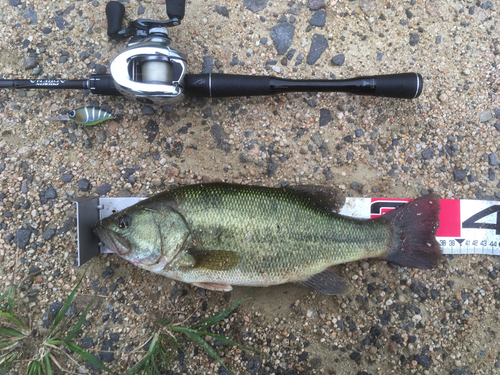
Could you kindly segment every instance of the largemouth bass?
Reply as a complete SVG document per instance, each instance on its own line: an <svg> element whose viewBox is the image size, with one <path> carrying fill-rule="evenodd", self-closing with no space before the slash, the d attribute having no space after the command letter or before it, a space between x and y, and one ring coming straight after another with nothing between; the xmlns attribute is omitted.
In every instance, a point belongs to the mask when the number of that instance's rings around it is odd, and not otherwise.
<svg viewBox="0 0 500 375"><path fill-rule="evenodd" d="M401 265L426 269L434 267L441 256L441 250L435 236L439 223L439 200L434 194L419 198L375 219L361 220L338 215L332 211L342 205L335 190L316 186L303 186L275 188L218 183L185 186L163 192L103 219L92 227L94 233L115 253L139 267L164 276L211 290L230 291L233 285L266 286L295 282L325 294L340 294L346 290L346 282L328 267L334 265L372 257L383 258Z"/></svg>

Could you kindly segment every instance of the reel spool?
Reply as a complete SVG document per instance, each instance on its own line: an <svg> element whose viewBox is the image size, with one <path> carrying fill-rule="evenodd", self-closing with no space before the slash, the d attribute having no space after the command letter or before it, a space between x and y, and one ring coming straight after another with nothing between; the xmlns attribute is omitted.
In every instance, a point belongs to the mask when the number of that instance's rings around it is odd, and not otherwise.
<svg viewBox="0 0 500 375"><path fill-rule="evenodd" d="M119 54L110 65L110 71L117 90L124 96L142 103L163 105L176 103L183 100L185 95L181 84L187 70L185 57L179 52L165 45L166 39L158 37L142 39L134 43L129 43L126 50Z"/></svg>
<svg viewBox="0 0 500 375"><path fill-rule="evenodd" d="M168 32L164 27L177 26L183 13L166 21L138 20L130 23L128 28L118 31L121 23L116 18L123 17L124 9L123 4L116 2L111 2L107 4L108 26L108 35L113 38L123 38L135 36L127 45L126 49L113 60L110 66L110 72L116 88L124 96L142 103L163 105L176 103L183 100L185 96L182 84L187 69L186 60L184 54L172 48Z"/></svg>

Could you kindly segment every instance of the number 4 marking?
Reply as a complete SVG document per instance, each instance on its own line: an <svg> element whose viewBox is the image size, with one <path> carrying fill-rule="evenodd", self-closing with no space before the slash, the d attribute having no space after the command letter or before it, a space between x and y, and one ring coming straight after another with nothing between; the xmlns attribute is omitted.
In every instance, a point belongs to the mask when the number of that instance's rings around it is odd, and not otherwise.
<svg viewBox="0 0 500 375"><path fill-rule="evenodd" d="M462 224L462 228L467 228L488 229L495 229L496 233L494 234L500 235L500 205L495 205L487 208L477 213L466 220ZM496 212L496 223L487 223L477 222L478 220L488 216Z"/></svg>

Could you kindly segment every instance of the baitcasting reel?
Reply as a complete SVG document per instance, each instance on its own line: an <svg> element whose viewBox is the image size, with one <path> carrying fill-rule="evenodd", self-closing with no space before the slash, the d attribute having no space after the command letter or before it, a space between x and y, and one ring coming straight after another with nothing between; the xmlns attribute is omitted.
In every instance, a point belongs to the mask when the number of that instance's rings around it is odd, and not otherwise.
<svg viewBox="0 0 500 375"><path fill-rule="evenodd" d="M186 57L172 47L167 28L179 25L185 14L185 0L166 0L168 20L158 21L141 19L129 23L128 27L121 31L121 25L125 11L124 5L114 0L107 4L106 11L108 22L108 36L113 39L122 39L132 37L127 46L110 64L110 74L93 74L87 79L72 80L44 79L0 79L0 88L35 89L89 89L93 94L104 95L123 96L143 103L160 105L173 104L183 100L185 95L204 97L258 96L294 92L343 92L359 95L411 99L418 97L423 90L423 79L419 73L406 73L361 77L339 80L316 79L312 80L297 80L268 76L242 75L216 73L186 74Z"/></svg>
<svg viewBox="0 0 500 375"><path fill-rule="evenodd" d="M116 88L123 96L145 103L162 105L176 103L184 99L184 91L182 84L187 69L185 55L171 47L172 42L166 28L179 25L184 15L185 0L175 1L167 0L167 13L170 19L166 21L156 21L143 19L130 22L126 29L119 31L125 10L123 4L115 1L109 2L106 7L106 13L108 21L108 36L113 39L133 37L127 45L126 49L117 56L110 65L110 72Z"/></svg>

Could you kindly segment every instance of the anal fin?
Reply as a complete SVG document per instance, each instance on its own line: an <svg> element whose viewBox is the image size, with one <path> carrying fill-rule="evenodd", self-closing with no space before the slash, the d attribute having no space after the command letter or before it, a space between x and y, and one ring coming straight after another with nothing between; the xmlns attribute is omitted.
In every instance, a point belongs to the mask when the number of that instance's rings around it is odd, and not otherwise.
<svg viewBox="0 0 500 375"><path fill-rule="evenodd" d="M191 284L200 288L201 288L214 291L223 291L227 292L232 290L233 289L231 285L227 284L223 284L206 282L193 282L195 283L191 283Z"/></svg>
<svg viewBox="0 0 500 375"><path fill-rule="evenodd" d="M348 285L344 279L340 276L330 269L326 269L326 270L315 275L303 281L297 282L297 284L304 286L310 289L326 295L339 295L344 293L348 290Z"/></svg>

